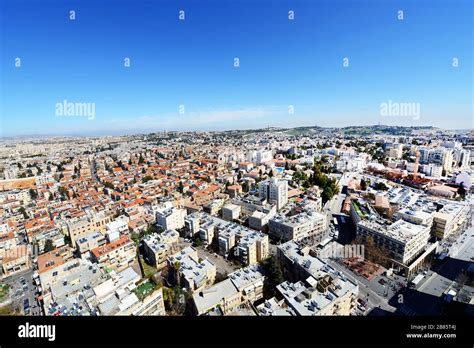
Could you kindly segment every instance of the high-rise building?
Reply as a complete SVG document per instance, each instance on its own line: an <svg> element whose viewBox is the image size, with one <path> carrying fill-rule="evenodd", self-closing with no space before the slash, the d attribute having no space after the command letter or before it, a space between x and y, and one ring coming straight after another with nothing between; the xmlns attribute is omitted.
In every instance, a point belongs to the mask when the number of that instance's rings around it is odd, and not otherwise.
<svg viewBox="0 0 474 348"><path fill-rule="evenodd" d="M262 199L267 199L268 203L276 204L278 210L285 206L288 201L288 185L287 181L283 180L279 180L275 178L263 181L259 183L259 197Z"/></svg>

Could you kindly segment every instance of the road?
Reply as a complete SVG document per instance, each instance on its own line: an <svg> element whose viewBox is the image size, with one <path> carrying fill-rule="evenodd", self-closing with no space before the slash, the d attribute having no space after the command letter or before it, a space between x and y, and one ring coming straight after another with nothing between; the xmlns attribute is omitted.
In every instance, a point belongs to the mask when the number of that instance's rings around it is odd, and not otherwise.
<svg viewBox="0 0 474 348"><path fill-rule="evenodd" d="M440 296L453 285L454 281L459 273L468 266L474 256L474 227L471 227L458 237L457 241L451 248L451 254L444 264L441 265L439 269L430 276L418 289L418 291L438 297Z"/></svg>
<svg viewBox="0 0 474 348"><path fill-rule="evenodd" d="M388 304L387 300L389 297L385 298L381 296L371 289L370 285L368 280L356 275L350 271L346 268L340 265L336 262L328 259L327 262L333 267L345 275L353 282L359 285L359 298L364 300L364 301L368 302L368 311L374 308L380 308L386 311L390 312L394 312L396 309Z"/></svg>
<svg viewBox="0 0 474 348"><path fill-rule="evenodd" d="M348 172L343 174L338 181L338 184L340 192L339 194L333 196L332 199L327 202L322 210L327 214L329 220L335 214L340 214L343 202L346 197L346 194L341 193L344 186L348 185L349 181L356 178L357 174L356 172Z"/></svg>
<svg viewBox="0 0 474 348"><path fill-rule="evenodd" d="M12 302L11 304L13 308L19 312L24 313L24 303L25 299L28 299L29 303L30 311L29 315L41 315L41 309L37 302L36 297L36 287L33 281L33 271L31 270L29 271L11 276L12 277L4 278L2 281L10 286L10 294ZM22 278L24 280L22 283Z"/></svg>
<svg viewBox="0 0 474 348"><path fill-rule="evenodd" d="M231 262L227 260L223 257L219 255L215 255L204 248L204 246L198 246L200 247L195 247L198 253L198 257L204 259L206 258L215 265L218 273L225 274L229 274L240 268L236 266Z"/></svg>
<svg viewBox="0 0 474 348"><path fill-rule="evenodd" d="M331 217L335 214L340 214L341 209L345 198L346 198L346 194L340 194L333 196L333 198L326 203L324 207L324 210L328 216L328 218L333 218Z"/></svg>
<svg viewBox="0 0 474 348"><path fill-rule="evenodd" d="M92 159L90 164L90 168L91 176L96 182L100 182L96 174L96 166L95 159Z"/></svg>

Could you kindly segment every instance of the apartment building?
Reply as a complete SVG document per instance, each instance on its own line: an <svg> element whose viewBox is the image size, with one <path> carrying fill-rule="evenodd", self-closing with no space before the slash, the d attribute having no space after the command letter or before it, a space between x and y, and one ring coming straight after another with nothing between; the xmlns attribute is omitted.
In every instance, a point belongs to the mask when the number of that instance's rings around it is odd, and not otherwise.
<svg viewBox="0 0 474 348"><path fill-rule="evenodd" d="M397 217L404 220L414 224L427 226L431 227L433 222L433 212L429 210L419 209L421 208L409 207L411 208L406 207L399 210L396 214Z"/></svg>
<svg viewBox="0 0 474 348"><path fill-rule="evenodd" d="M248 219L248 224L250 228L256 230L264 232L268 231L268 223L271 218L276 215L277 211L276 205L267 204L266 200L263 201L257 197L251 196L249 197L241 198L237 198L233 199L231 204L229 205L233 211L239 211L239 215L243 217ZM224 206L223 211L223 219L231 221L230 216L225 217ZM234 208L233 206L237 206L238 208ZM240 208L240 212L238 209Z"/></svg>
<svg viewBox="0 0 474 348"><path fill-rule="evenodd" d="M80 260L73 258L72 249L67 245L65 245L52 251L39 255L37 259L37 270L43 290L45 289L55 282L59 281L62 277L68 274L80 265Z"/></svg>
<svg viewBox="0 0 474 348"><path fill-rule="evenodd" d="M260 149L258 150L252 150L247 153L247 158L249 162L252 162L257 164L258 165L263 164L273 159L273 155L271 150Z"/></svg>
<svg viewBox="0 0 474 348"><path fill-rule="evenodd" d="M240 294L243 302L247 301L254 302L263 298L263 288L265 277L262 267L259 265L253 265L240 269L230 274L229 273L229 278Z"/></svg>
<svg viewBox="0 0 474 348"><path fill-rule="evenodd" d="M93 232L86 235L76 240L76 248L81 258L90 258L90 251L97 248L105 246L107 241L104 235L98 232Z"/></svg>
<svg viewBox="0 0 474 348"><path fill-rule="evenodd" d="M130 315L134 316L151 315L166 315L162 290L162 288L153 291L140 300L137 291L139 285L140 277L133 269L129 267L118 273L112 273L109 278L93 288L93 295L88 301L92 307L97 309L98 315L104 315L123 316Z"/></svg>
<svg viewBox="0 0 474 348"><path fill-rule="evenodd" d="M395 223L391 224L387 222L383 222L371 220L364 220L358 223L357 228L357 235L362 237L364 241L370 236L376 244L387 250L392 255L394 259L404 264L408 264L423 252L427 246L431 230L430 226L418 225L399 219Z"/></svg>
<svg viewBox="0 0 474 348"><path fill-rule="evenodd" d="M256 307L259 316L295 316L297 315L292 308L287 306L284 299L279 301L274 297L270 298Z"/></svg>
<svg viewBox="0 0 474 348"><path fill-rule="evenodd" d="M238 184L233 185L227 186L227 193L229 194L230 198L235 198L242 194L242 186Z"/></svg>
<svg viewBox="0 0 474 348"><path fill-rule="evenodd" d="M233 284L231 280L228 278L220 282L207 289L202 289L201 291L193 293L193 300L195 313L198 315L208 315L217 309L218 314L225 315L231 312L242 303L240 294Z"/></svg>
<svg viewBox="0 0 474 348"><path fill-rule="evenodd" d="M433 214L433 234L439 239L443 239L456 232L459 228L464 222L470 212L470 206L464 203L458 202L441 201L440 203L444 206L438 211Z"/></svg>
<svg viewBox="0 0 474 348"><path fill-rule="evenodd" d="M218 314L225 315L234 311L237 307L246 302L252 303L263 298L263 285L265 277L259 265L253 265L239 270L230 274L228 278L218 283L207 289L202 290L193 294L193 301L196 314L201 315L205 315L218 309Z"/></svg>
<svg viewBox="0 0 474 348"><path fill-rule="evenodd" d="M5 277L11 276L25 271L31 268L31 254L28 246L24 245L20 245L14 247L7 250L2 254L0 258L0 262L2 269L2 276Z"/></svg>
<svg viewBox="0 0 474 348"><path fill-rule="evenodd" d="M28 233L28 239L31 244L36 246L39 253L43 253L45 246L47 240L51 240L55 249L65 245L64 236L58 228L45 227L38 230L34 232Z"/></svg>
<svg viewBox="0 0 474 348"><path fill-rule="evenodd" d="M270 204L275 204L278 211L282 208L287 204L288 200L288 182L285 180L279 180L275 178L271 178L273 179L268 179L259 183L259 197L262 199L266 199Z"/></svg>
<svg viewBox="0 0 474 348"><path fill-rule="evenodd" d="M76 244L76 240L82 236L89 234L96 231L105 234L106 230L106 225L113 221L113 213L106 211L102 211L98 213L95 213L91 216L85 216L81 218L71 221L67 223L67 230L69 234L71 240L74 246Z"/></svg>
<svg viewBox="0 0 474 348"><path fill-rule="evenodd" d="M258 165L263 164L272 160L273 158L273 156L272 151L268 150L260 150L256 152L256 162Z"/></svg>
<svg viewBox="0 0 474 348"><path fill-rule="evenodd" d="M286 304L298 315L350 315L356 304L359 289L358 284L354 283L343 274L332 267L319 258L311 255L309 248L302 247L294 241L290 241L281 245L277 249L277 257L281 264L286 278L290 280L278 285L277 289L285 300Z"/></svg>
<svg viewBox="0 0 474 348"><path fill-rule="evenodd" d="M134 243L126 234L117 240L100 247L91 250L91 260L99 264L104 269L120 271L129 266L133 263L136 257L136 248Z"/></svg>
<svg viewBox="0 0 474 348"><path fill-rule="evenodd" d="M72 268L69 273L64 273L58 280L48 286L41 284L43 288L41 298L44 313L48 316L74 316L95 315L99 314L90 305L87 300L92 296L92 289L96 284L100 283L103 276L97 265L85 260L79 260L77 267Z"/></svg>
<svg viewBox="0 0 474 348"><path fill-rule="evenodd" d="M120 235L127 234L129 233L128 222L127 220L123 218L124 219L116 219L106 224L106 233L117 233Z"/></svg>
<svg viewBox="0 0 474 348"><path fill-rule="evenodd" d="M452 149L442 148L435 148L430 151L429 156L429 163L432 163L440 165L448 173L452 171L453 167L453 151Z"/></svg>
<svg viewBox="0 0 474 348"><path fill-rule="evenodd" d="M430 177L438 179L442 177L442 172L443 168L441 165L435 164L431 163L433 164L427 164L421 165L420 170L420 171Z"/></svg>
<svg viewBox="0 0 474 348"><path fill-rule="evenodd" d="M224 220L231 221L236 220L240 217L241 211L242 210L240 206L233 204L229 203L231 204L226 204L222 209L222 217Z"/></svg>
<svg viewBox="0 0 474 348"><path fill-rule="evenodd" d="M390 142L386 142L384 145L384 149L387 156L398 159L402 157L403 144Z"/></svg>
<svg viewBox="0 0 474 348"><path fill-rule="evenodd" d="M269 246L268 236L260 232L250 230L240 225L232 224L218 229L218 240L219 254L227 257L232 249L234 252L234 256L238 257L243 264L250 265L260 262L268 256Z"/></svg>
<svg viewBox="0 0 474 348"><path fill-rule="evenodd" d="M310 276L304 281L293 283L286 281L277 286L277 290L282 296L289 307L298 315L303 316L350 315L355 305L358 292L352 283L340 280L340 278L332 276L328 274L318 280Z"/></svg>
<svg viewBox="0 0 474 348"><path fill-rule="evenodd" d="M216 266L208 260L199 258L198 255L197 250L192 247L188 247L167 258L169 268L175 273L175 279L177 283L193 292L199 291L213 284L216 276Z"/></svg>
<svg viewBox="0 0 474 348"><path fill-rule="evenodd" d="M253 169L254 165L252 162L247 161L243 161L238 164L238 168L243 170L247 172L251 171Z"/></svg>
<svg viewBox="0 0 474 348"><path fill-rule="evenodd" d="M169 256L177 252L177 244L179 240L179 233L174 230L169 230L159 234L157 233L145 236L142 241L143 249L143 253L145 258L147 262L155 267L159 270L165 267L168 256Z"/></svg>
<svg viewBox="0 0 474 348"><path fill-rule="evenodd" d="M175 229L175 230L183 228L185 224L184 220L186 216L186 209L172 207L170 208L166 208L156 211L156 222L159 227L165 230Z"/></svg>
<svg viewBox="0 0 474 348"><path fill-rule="evenodd" d="M217 215L224 205L224 200L222 199L214 199L203 207L203 210L209 214L212 215Z"/></svg>
<svg viewBox="0 0 474 348"><path fill-rule="evenodd" d="M299 240L310 237L314 238L318 241L322 240L326 234L327 226L327 218L325 214L320 213L313 211L304 211L300 213L292 216L287 216L280 214L269 220L269 234L276 240L280 241Z"/></svg>
<svg viewBox="0 0 474 348"><path fill-rule="evenodd" d="M3 252L7 251L16 247L18 243L17 238L14 232L7 232L0 234L0 257L1 259Z"/></svg>
<svg viewBox="0 0 474 348"><path fill-rule="evenodd" d="M237 244L234 250L234 256L237 256L244 265L253 265L267 258L268 257L269 243L268 236L264 234L260 233L251 233L243 236L235 235L241 237L237 239ZM225 238L225 234L221 235ZM221 246L221 243L218 244ZM222 240L221 238L219 242Z"/></svg>
<svg viewBox="0 0 474 348"><path fill-rule="evenodd" d="M250 265L259 262L268 256L268 252L269 244L267 235L260 232L249 229L241 225L212 216L203 212L196 212L187 216L185 220L186 232L186 236L193 236L198 233L201 240L210 245L213 240L217 240L220 255L227 257L231 251L246 265Z"/></svg>

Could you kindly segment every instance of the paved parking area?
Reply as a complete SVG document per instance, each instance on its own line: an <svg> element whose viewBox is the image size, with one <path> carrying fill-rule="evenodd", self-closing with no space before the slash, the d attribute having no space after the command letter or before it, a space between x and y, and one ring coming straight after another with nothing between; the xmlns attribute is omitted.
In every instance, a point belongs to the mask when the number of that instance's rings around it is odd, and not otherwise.
<svg viewBox="0 0 474 348"><path fill-rule="evenodd" d="M33 276L33 271L30 271L23 273L9 277L2 281L7 284L11 287L10 291L11 303L12 307L17 311L26 315L41 315L41 309L38 305L36 297L36 287L33 281L32 274ZM29 309L25 310L25 300L27 300Z"/></svg>
<svg viewBox="0 0 474 348"><path fill-rule="evenodd" d="M206 250L204 246L199 246L201 247L196 247L198 254L199 257L203 259L207 257L212 263L216 265L217 272L223 274L225 273L228 274L233 272L241 267L236 266L231 262L227 260L223 257L219 255Z"/></svg>

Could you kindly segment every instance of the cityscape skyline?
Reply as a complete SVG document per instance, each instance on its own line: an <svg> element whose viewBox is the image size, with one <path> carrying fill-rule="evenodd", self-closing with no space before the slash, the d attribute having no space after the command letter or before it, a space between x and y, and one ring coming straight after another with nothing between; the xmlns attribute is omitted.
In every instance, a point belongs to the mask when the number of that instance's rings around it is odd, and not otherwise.
<svg viewBox="0 0 474 348"><path fill-rule="evenodd" d="M294 126L320 125L336 127L379 124L416 126L429 125L447 129L472 128L472 32L469 27L472 5L469 1L456 0L456 6L449 6L443 1L430 2L392 1L382 3L342 1L334 5L326 1L277 2L270 7L263 1L245 7L246 2L226 3L206 2L207 7L185 2L178 4L145 1L141 7L134 7L123 1L115 2L112 10L108 1L97 3L86 1L58 5L55 1L31 5L25 12L21 2L7 0L1 5L9 15L4 18L4 38L2 48L2 111L1 136L91 134L124 134L170 130L178 131L244 129L270 126L285 127L289 116ZM56 114L56 105L64 101L93 104L95 112L93 120L82 117L61 117ZM420 109L419 117L381 116L380 105L391 101L398 103L417 103ZM239 58L239 67L234 67L234 58ZM48 27L39 25L44 19L49 23ZM74 20L70 20L70 10L74 11ZM293 11L294 18L289 20L289 11ZM124 66L127 57L130 67Z"/></svg>
<svg viewBox="0 0 474 348"><path fill-rule="evenodd" d="M473 0L464 0L67 0L0 0L0 308L1 346L46 343L109 346L141 344L190 345L268 345L360 344L380 346L387 342L455 345L473 342L471 331L474 306L474 175Z"/></svg>
<svg viewBox="0 0 474 348"><path fill-rule="evenodd" d="M91 138L114 137L122 137L145 136L160 133L209 133L232 132L253 132L267 129L273 131L284 131L307 128L310 129L318 128L325 129L332 129L336 130L364 128L385 127L427 130L431 128L434 130L452 132L459 135L466 134L474 130L470 128L459 129L455 128L451 129L431 126L429 125L411 126L378 124L368 125L356 125L352 125L337 127L326 127L315 125L305 125L290 127L281 127L269 125L265 127L256 127L220 129L212 130L177 130L173 129L147 130L140 131L132 130L127 132L127 130L120 130L111 132L103 131L99 131L87 133L73 133L75 132L60 134L26 134L10 136L0 136L0 140L6 141L11 140L33 139L64 138Z"/></svg>

